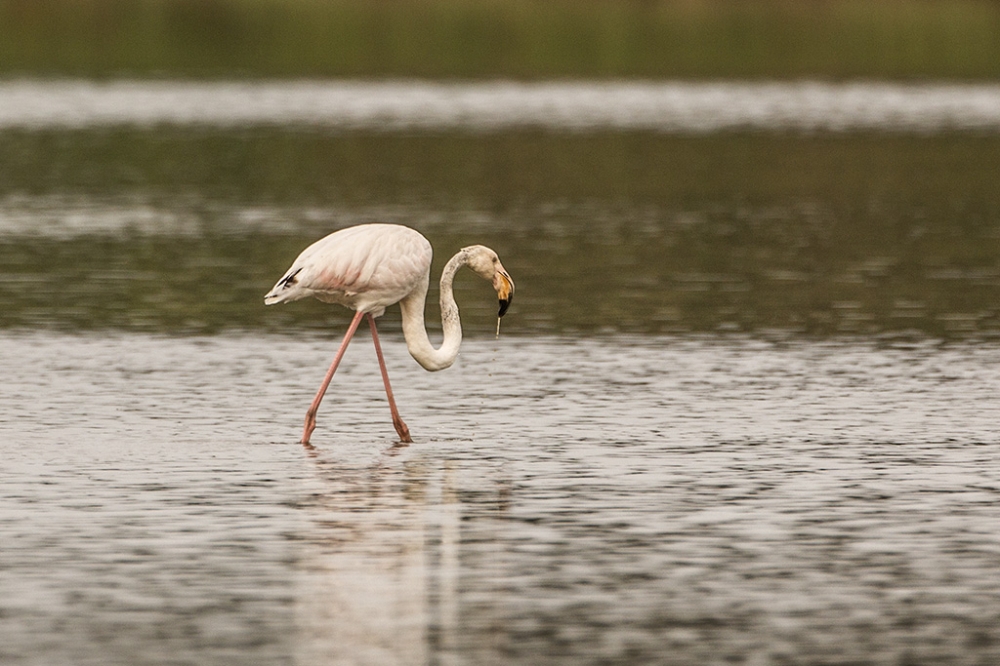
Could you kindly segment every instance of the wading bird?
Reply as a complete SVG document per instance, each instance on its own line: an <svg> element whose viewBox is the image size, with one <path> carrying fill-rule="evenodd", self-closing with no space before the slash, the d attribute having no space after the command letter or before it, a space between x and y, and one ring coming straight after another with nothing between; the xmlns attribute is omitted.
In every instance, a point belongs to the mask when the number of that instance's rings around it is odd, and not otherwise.
<svg viewBox="0 0 1000 666"><path fill-rule="evenodd" d="M317 410L350 341L363 317L367 318L385 386L394 426L402 442L412 442L407 426L400 417L392 393L376 329L375 318L381 316L389 305L400 303L403 331L409 353L425 370L436 371L450 367L457 357L462 337L458 306L454 299L452 285L455 274L462 266L467 266L480 276L492 282L499 299L498 326L512 299L515 285L494 251L479 244L463 248L446 263L440 279L440 306L444 339L439 349L435 349L429 341L424 322L424 308L429 285L432 247L422 234L405 226L389 224L368 224L341 229L308 246L265 297L265 305L289 302L312 296L324 302L343 305L357 312L307 413L301 443L308 444L315 426Z"/></svg>

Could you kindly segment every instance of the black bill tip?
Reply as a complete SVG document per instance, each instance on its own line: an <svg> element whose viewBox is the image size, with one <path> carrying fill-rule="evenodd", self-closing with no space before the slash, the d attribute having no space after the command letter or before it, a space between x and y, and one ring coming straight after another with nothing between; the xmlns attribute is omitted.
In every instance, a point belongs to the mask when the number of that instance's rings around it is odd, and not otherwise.
<svg viewBox="0 0 1000 666"><path fill-rule="evenodd" d="M510 305L511 299L500 299L499 302L498 318L503 317L506 313Z"/></svg>

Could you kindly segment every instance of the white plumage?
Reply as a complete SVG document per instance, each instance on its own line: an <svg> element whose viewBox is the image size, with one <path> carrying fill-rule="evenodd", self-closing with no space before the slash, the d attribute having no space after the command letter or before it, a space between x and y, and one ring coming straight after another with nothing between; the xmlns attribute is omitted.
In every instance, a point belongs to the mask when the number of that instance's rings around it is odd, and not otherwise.
<svg viewBox="0 0 1000 666"><path fill-rule="evenodd" d="M339 304L354 310L381 316L385 308L407 296L421 280L428 278L433 251L430 242L417 231L401 225L368 224L346 228L333 233L308 246L296 259L286 273L265 298L266 305L293 301L312 296L324 302Z"/></svg>

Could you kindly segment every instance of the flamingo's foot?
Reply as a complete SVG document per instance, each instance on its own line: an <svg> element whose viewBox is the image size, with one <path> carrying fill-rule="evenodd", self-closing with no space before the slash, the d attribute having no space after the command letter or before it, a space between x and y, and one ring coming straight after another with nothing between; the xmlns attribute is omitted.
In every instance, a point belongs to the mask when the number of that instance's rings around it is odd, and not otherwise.
<svg viewBox="0 0 1000 666"><path fill-rule="evenodd" d="M316 426L316 421L315 414L310 412L306 416L302 437L300 443L304 445L310 445L310 437Z"/></svg>
<svg viewBox="0 0 1000 666"><path fill-rule="evenodd" d="M402 443L413 443L407 426L401 419L394 419L394 426Z"/></svg>

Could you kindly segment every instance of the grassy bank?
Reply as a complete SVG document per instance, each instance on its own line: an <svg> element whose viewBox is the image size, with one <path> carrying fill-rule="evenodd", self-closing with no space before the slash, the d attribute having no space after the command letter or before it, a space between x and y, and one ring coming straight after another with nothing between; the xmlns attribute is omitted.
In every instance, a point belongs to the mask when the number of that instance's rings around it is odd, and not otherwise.
<svg viewBox="0 0 1000 666"><path fill-rule="evenodd" d="M735 0L399 0L394 2L359 0L0 0L0 76L173 77L316 77L541 78L608 77L681 78L846 78L1000 80L1000 2L981 0L930 1L926 0L837 0L740 2Z"/></svg>

